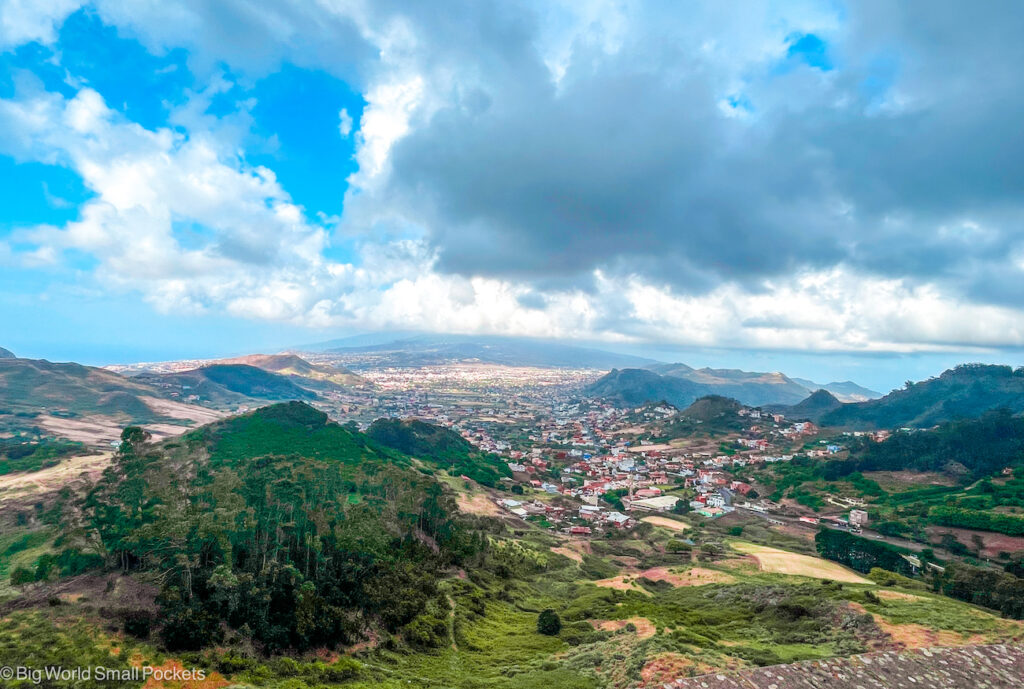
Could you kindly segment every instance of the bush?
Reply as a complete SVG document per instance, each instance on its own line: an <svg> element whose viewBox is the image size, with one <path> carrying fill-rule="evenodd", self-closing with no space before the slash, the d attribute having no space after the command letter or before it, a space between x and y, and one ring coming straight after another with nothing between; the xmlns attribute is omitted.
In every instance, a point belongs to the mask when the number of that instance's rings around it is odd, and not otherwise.
<svg viewBox="0 0 1024 689"><path fill-rule="evenodd" d="M143 610L129 610L122 613L123 625L124 632L129 635L139 639L147 639L150 635L153 622L153 616L149 611Z"/></svg>
<svg viewBox="0 0 1024 689"><path fill-rule="evenodd" d="M24 567L17 567L11 574L10 580L12 586L19 586L35 582L35 576L32 571Z"/></svg>
<svg viewBox="0 0 1024 689"><path fill-rule="evenodd" d="M910 588L923 590L927 587L921 582L891 571L886 570L878 567L873 567L867 575L867 578L882 586L900 586L906 588Z"/></svg>
<svg viewBox="0 0 1024 689"><path fill-rule="evenodd" d="M555 636L561 631L562 623L560 618L554 610L549 608L544 610L539 614L537 624L537 631L542 634L550 636Z"/></svg>
<svg viewBox="0 0 1024 689"><path fill-rule="evenodd" d="M411 646L430 649L443 646L447 638L447 621L430 614L422 614L417 617L404 628L404 635L406 640Z"/></svg>
<svg viewBox="0 0 1024 689"><path fill-rule="evenodd" d="M343 656L327 667L324 674L327 681L332 682L340 682L350 680L358 676L362 668L362 664L351 658Z"/></svg>

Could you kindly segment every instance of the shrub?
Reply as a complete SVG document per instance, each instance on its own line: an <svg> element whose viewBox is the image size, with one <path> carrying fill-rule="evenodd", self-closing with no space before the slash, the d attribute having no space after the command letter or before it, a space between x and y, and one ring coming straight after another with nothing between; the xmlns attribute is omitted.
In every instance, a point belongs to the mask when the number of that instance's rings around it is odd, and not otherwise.
<svg viewBox="0 0 1024 689"><path fill-rule="evenodd" d="M561 631L562 623L560 618L554 610L549 608L544 610L539 614L537 624L537 631L542 634L550 636L555 636Z"/></svg>
<svg viewBox="0 0 1024 689"><path fill-rule="evenodd" d="M438 648L444 645L447 635L447 626L446 621L431 614L422 614L417 617L404 628L404 635L407 642L412 646L422 648Z"/></svg>
<svg viewBox="0 0 1024 689"><path fill-rule="evenodd" d="M349 680L358 676L362 668L362 664L351 658L343 656L327 667L324 673L326 680L330 682L340 682Z"/></svg>
<svg viewBox="0 0 1024 689"><path fill-rule="evenodd" d="M149 611L143 610L127 610L122 613L123 625L123 629L126 634L141 639L146 639L150 636L153 620L153 616Z"/></svg>
<svg viewBox="0 0 1024 689"><path fill-rule="evenodd" d="M30 570L24 567L18 567L12 571L10 579L12 586L19 586L31 583L35 581L34 573Z"/></svg>

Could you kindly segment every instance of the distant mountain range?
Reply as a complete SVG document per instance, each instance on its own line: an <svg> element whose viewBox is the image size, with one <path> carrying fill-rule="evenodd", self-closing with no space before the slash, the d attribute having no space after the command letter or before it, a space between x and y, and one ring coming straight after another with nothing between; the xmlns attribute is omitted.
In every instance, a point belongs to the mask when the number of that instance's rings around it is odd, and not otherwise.
<svg viewBox="0 0 1024 689"><path fill-rule="evenodd" d="M58 363L5 356L0 358L0 431L8 433L37 433L47 436L68 438L101 445L117 436L121 427L128 424L159 425L163 434L176 432L172 426L184 427L191 423L206 423L220 416L222 412L242 406L259 406L266 401L311 400L318 398L318 392L367 383L349 370L313 364L295 355L253 355L231 361L252 363L218 363L180 371L163 372L144 369L134 375L125 375L111 370L72 363Z"/></svg>
<svg viewBox="0 0 1024 689"><path fill-rule="evenodd" d="M235 406L255 399L279 401L288 400L308 400L317 398L316 393L297 384L287 377L253 366L242 364L214 364L187 371L172 373L143 373L135 376L135 380L159 389L168 395L185 400L193 397L199 402L216 406Z"/></svg>
<svg viewBox="0 0 1024 689"><path fill-rule="evenodd" d="M647 402L663 400L681 408L706 395L717 395L733 398L748 406L777 405L790 405L799 403L816 390L834 388L847 400L855 400L877 398L880 394L850 382L819 385L809 381L798 382L780 373L749 372L736 369L693 368L681 363L649 365L643 369L614 370L583 391L590 396L608 399L632 406Z"/></svg>
<svg viewBox="0 0 1024 689"><path fill-rule="evenodd" d="M14 353L4 348L0 347L0 359L10 359L17 358Z"/></svg>
<svg viewBox="0 0 1024 689"><path fill-rule="evenodd" d="M336 355L347 365L357 369L374 366L410 367L475 362L498 365L606 369L631 366L636 367L656 363L652 360L594 349L526 338L444 335L416 335L380 343L365 344L366 337L329 342L310 346L311 350Z"/></svg>
<svg viewBox="0 0 1024 689"><path fill-rule="evenodd" d="M345 386L352 385L362 385L368 383L362 377L343 367L314 364L294 354L282 354L268 355L258 354L220 360L211 363L222 364L238 364L252 366L266 371L299 379L306 379L298 384L306 383L308 388L308 381L323 381L337 385Z"/></svg>

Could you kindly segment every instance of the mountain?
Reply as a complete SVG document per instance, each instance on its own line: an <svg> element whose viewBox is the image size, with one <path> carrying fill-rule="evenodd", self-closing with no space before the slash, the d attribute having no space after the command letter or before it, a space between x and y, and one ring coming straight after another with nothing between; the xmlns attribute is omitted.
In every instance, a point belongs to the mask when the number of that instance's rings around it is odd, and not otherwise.
<svg viewBox="0 0 1024 689"><path fill-rule="evenodd" d="M584 394L616 401L631 406L662 400L681 407L688 405L701 396L716 395L732 398L748 406L760 406L768 404L794 404L807 397L807 390L781 373L755 373L729 369L693 369L682 364L665 364L639 369L631 368L613 371L586 388Z"/></svg>
<svg viewBox="0 0 1024 689"><path fill-rule="evenodd" d="M1014 369L1008 366L976 364L965 364L944 372L938 377L915 383L908 383L903 389L895 390L881 398L864 402L845 404L823 415L820 422L825 425L865 429L878 429L898 427L930 427L943 422L967 418L977 418L987 411L1004 407L1015 413L1024 412L1024 368Z"/></svg>
<svg viewBox="0 0 1024 689"><path fill-rule="evenodd" d="M294 354L283 354L269 355L257 354L219 360L215 364L238 364L251 366L270 372L293 377L332 383L343 386L359 385L366 384L365 379L343 367L338 367L314 364Z"/></svg>
<svg viewBox="0 0 1024 689"><path fill-rule="evenodd" d="M41 439L48 443L53 440L72 441L92 447L106 447L119 436L123 425L142 424L159 436L176 435L194 424L208 422L221 416L218 412L169 398L165 391L140 380L123 376L108 370L71 363L57 363L41 360L0 358L0 432L26 448Z"/></svg>
<svg viewBox="0 0 1024 689"><path fill-rule="evenodd" d="M643 358L534 339L490 336L420 335L378 344L327 348L326 352L337 355L350 366L381 366L410 367L467 362L476 362L512 366L558 367L601 369L629 366L643 366L654 362Z"/></svg>
<svg viewBox="0 0 1024 689"><path fill-rule="evenodd" d="M212 364L195 369L176 373L143 373L135 376L133 380L156 387L169 396L187 400L192 398L196 401L217 406L235 406L258 400L311 400L317 397L316 393L298 385L288 377L246 364Z"/></svg>
<svg viewBox="0 0 1024 689"><path fill-rule="evenodd" d="M881 397L881 393L870 390L850 381L819 384L807 379L791 378L781 373L750 372L737 369L694 368L682 363L648 365L647 369L662 375L677 377L712 386L717 394L729 396L753 406L765 404L795 404L817 389L826 389L843 402L857 402Z"/></svg>
<svg viewBox="0 0 1024 689"><path fill-rule="evenodd" d="M637 406L650 402L664 401L680 408L687 407L701 396L712 393L707 386L682 378L661 375L645 369L628 368L620 370L614 369L584 389L583 394L590 397L605 399L624 406Z"/></svg>
<svg viewBox="0 0 1024 689"><path fill-rule="evenodd" d="M816 423L820 422L823 416L843 406L842 402L826 389L819 389L797 404L788 406L784 405L770 405L766 410L784 414L787 419L794 420L809 420Z"/></svg>
<svg viewBox="0 0 1024 689"><path fill-rule="evenodd" d="M156 389L137 380L128 378L106 370L73 363L55 363L44 360L5 358L0 360L0 409L6 412L27 414L57 412L68 415L103 414L140 422L153 420L159 415L146 404L143 398L163 396Z"/></svg>
<svg viewBox="0 0 1024 689"><path fill-rule="evenodd" d="M16 355L9 350L0 347L0 359L12 359L17 358Z"/></svg>
<svg viewBox="0 0 1024 689"><path fill-rule="evenodd" d="M851 381L832 382L824 384L819 384L807 379L799 378L792 378L793 381L803 386L812 392L822 388L831 393L841 402L858 402L881 398L883 394L859 385Z"/></svg>

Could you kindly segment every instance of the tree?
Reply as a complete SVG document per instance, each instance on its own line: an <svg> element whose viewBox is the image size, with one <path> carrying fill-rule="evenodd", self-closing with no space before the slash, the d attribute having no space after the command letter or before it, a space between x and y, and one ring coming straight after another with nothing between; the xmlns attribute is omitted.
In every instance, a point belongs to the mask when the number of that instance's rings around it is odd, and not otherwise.
<svg viewBox="0 0 1024 689"><path fill-rule="evenodd" d="M549 608L542 611L538 617L537 626L537 631L542 634L550 636L555 636L560 632L562 625L560 618L554 610Z"/></svg>

